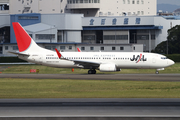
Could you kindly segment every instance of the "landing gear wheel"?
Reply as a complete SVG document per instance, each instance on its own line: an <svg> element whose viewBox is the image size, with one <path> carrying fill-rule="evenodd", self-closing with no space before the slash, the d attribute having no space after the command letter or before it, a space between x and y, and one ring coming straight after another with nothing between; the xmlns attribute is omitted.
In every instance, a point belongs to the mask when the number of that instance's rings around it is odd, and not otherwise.
<svg viewBox="0 0 180 120"><path fill-rule="evenodd" d="M88 74L96 74L96 70L90 70L89 69Z"/></svg>
<svg viewBox="0 0 180 120"><path fill-rule="evenodd" d="M95 73L96 75L96 70L92 70L94 75Z"/></svg>
<svg viewBox="0 0 180 120"><path fill-rule="evenodd" d="M159 71L156 71L156 74L159 74Z"/></svg>
<svg viewBox="0 0 180 120"><path fill-rule="evenodd" d="M92 74L92 70L90 70L89 69L88 74Z"/></svg>

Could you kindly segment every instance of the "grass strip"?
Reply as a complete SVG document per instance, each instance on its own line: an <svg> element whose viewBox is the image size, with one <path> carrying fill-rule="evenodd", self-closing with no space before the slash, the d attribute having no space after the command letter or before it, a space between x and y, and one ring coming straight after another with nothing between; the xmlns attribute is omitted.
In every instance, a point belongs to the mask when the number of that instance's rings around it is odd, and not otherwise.
<svg viewBox="0 0 180 120"><path fill-rule="evenodd" d="M75 69L73 73L72 70L73 69L63 68L55 68L39 65L12 65L10 66L9 66L5 69L2 71L0 71L0 72L5 73L9 73L13 74L11 73L18 74L26 74L30 73L30 69L39 69L40 72L38 73L43 74L87 74L87 71L89 70L83 69ZM154 74L156 70L154 69L122 69L122 71L118 72L101 72L97 71L97 74L130 74L128 73L135 74ZM174 64L174 65L167 68L166 67L164 71L160 71L161 74L170 73L180 73L180 63L178 63ZM2 67L4 66L0 66L0 68Z"/></svg>
<svg viewBox="0 0 180 120"><path fill-rule="evenodd" d="M39 79L19 79L5 78L1 78L0 81L0 98L54 98L180 98L180 82L167 82L135 81L126 81L106 80L68 80L46 79L45 80Z"/></svg>

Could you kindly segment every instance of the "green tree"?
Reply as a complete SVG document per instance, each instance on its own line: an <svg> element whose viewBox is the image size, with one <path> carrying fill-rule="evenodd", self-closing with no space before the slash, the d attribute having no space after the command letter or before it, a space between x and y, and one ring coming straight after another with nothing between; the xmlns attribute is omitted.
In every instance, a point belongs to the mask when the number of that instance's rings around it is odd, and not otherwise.
<svg viewBox="0 0 180 120"><path fill-rule="evenodd" d="M171 54L180 54L180 25L176 25L176 26L168 30L168 38L167 36L168 44L168 53ZM155 52L160 53L167 53L167 41L165 41L163 42L156 46L158 47L155 48Z"/></svg>

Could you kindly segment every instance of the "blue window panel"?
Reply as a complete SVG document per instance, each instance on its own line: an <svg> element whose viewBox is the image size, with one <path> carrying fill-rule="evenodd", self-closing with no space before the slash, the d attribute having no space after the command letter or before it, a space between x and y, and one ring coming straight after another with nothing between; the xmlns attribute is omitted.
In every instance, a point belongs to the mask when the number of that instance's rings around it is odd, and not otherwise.
<svg viewBox="0 0 180 120"><path fill-rule="evenodd" d="M132 30L136 29L141 30L145 30L146 29L147 30L152 29L156 30L161 29L163 29L163 26L153 26L149 25L151 26L102 26L88 27L83 27L83 30Z"/></svg>
<svg viewBox="0 0 180 120"><path fill-rule="evenodd" d="M129 20L129 18L125 18L124 20L124 24L128 24Z"/></svg>
<svg viewBox="0 0 180 120"><path fill-rule="evenodd" d="M140 24L141 20L141 18L136 18L136 23L134 24Z"/></svg>
<svg viewBox="0 0 180 120"><path fill-rule="evenodd" d="M115 25L116 25L117 21L117 19L115 17L112 21L112 24Z"/></svg>
<svg viewBox="0 0 180 120"><path fill-rule="evenodd" d="M101 19L101 25L105 25L105 23L106 19Z"/></svg>

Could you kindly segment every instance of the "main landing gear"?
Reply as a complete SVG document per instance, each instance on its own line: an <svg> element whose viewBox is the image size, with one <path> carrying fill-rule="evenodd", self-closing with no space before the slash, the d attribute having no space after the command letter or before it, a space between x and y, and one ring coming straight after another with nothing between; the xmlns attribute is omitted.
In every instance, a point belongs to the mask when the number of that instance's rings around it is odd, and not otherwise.
<svg viewBox="0 0 180 120"><path fill-rule="evenodd" d="M88 73L89 74L96 74L96 70L94 68L93 70L89 70Z"/></svg>

